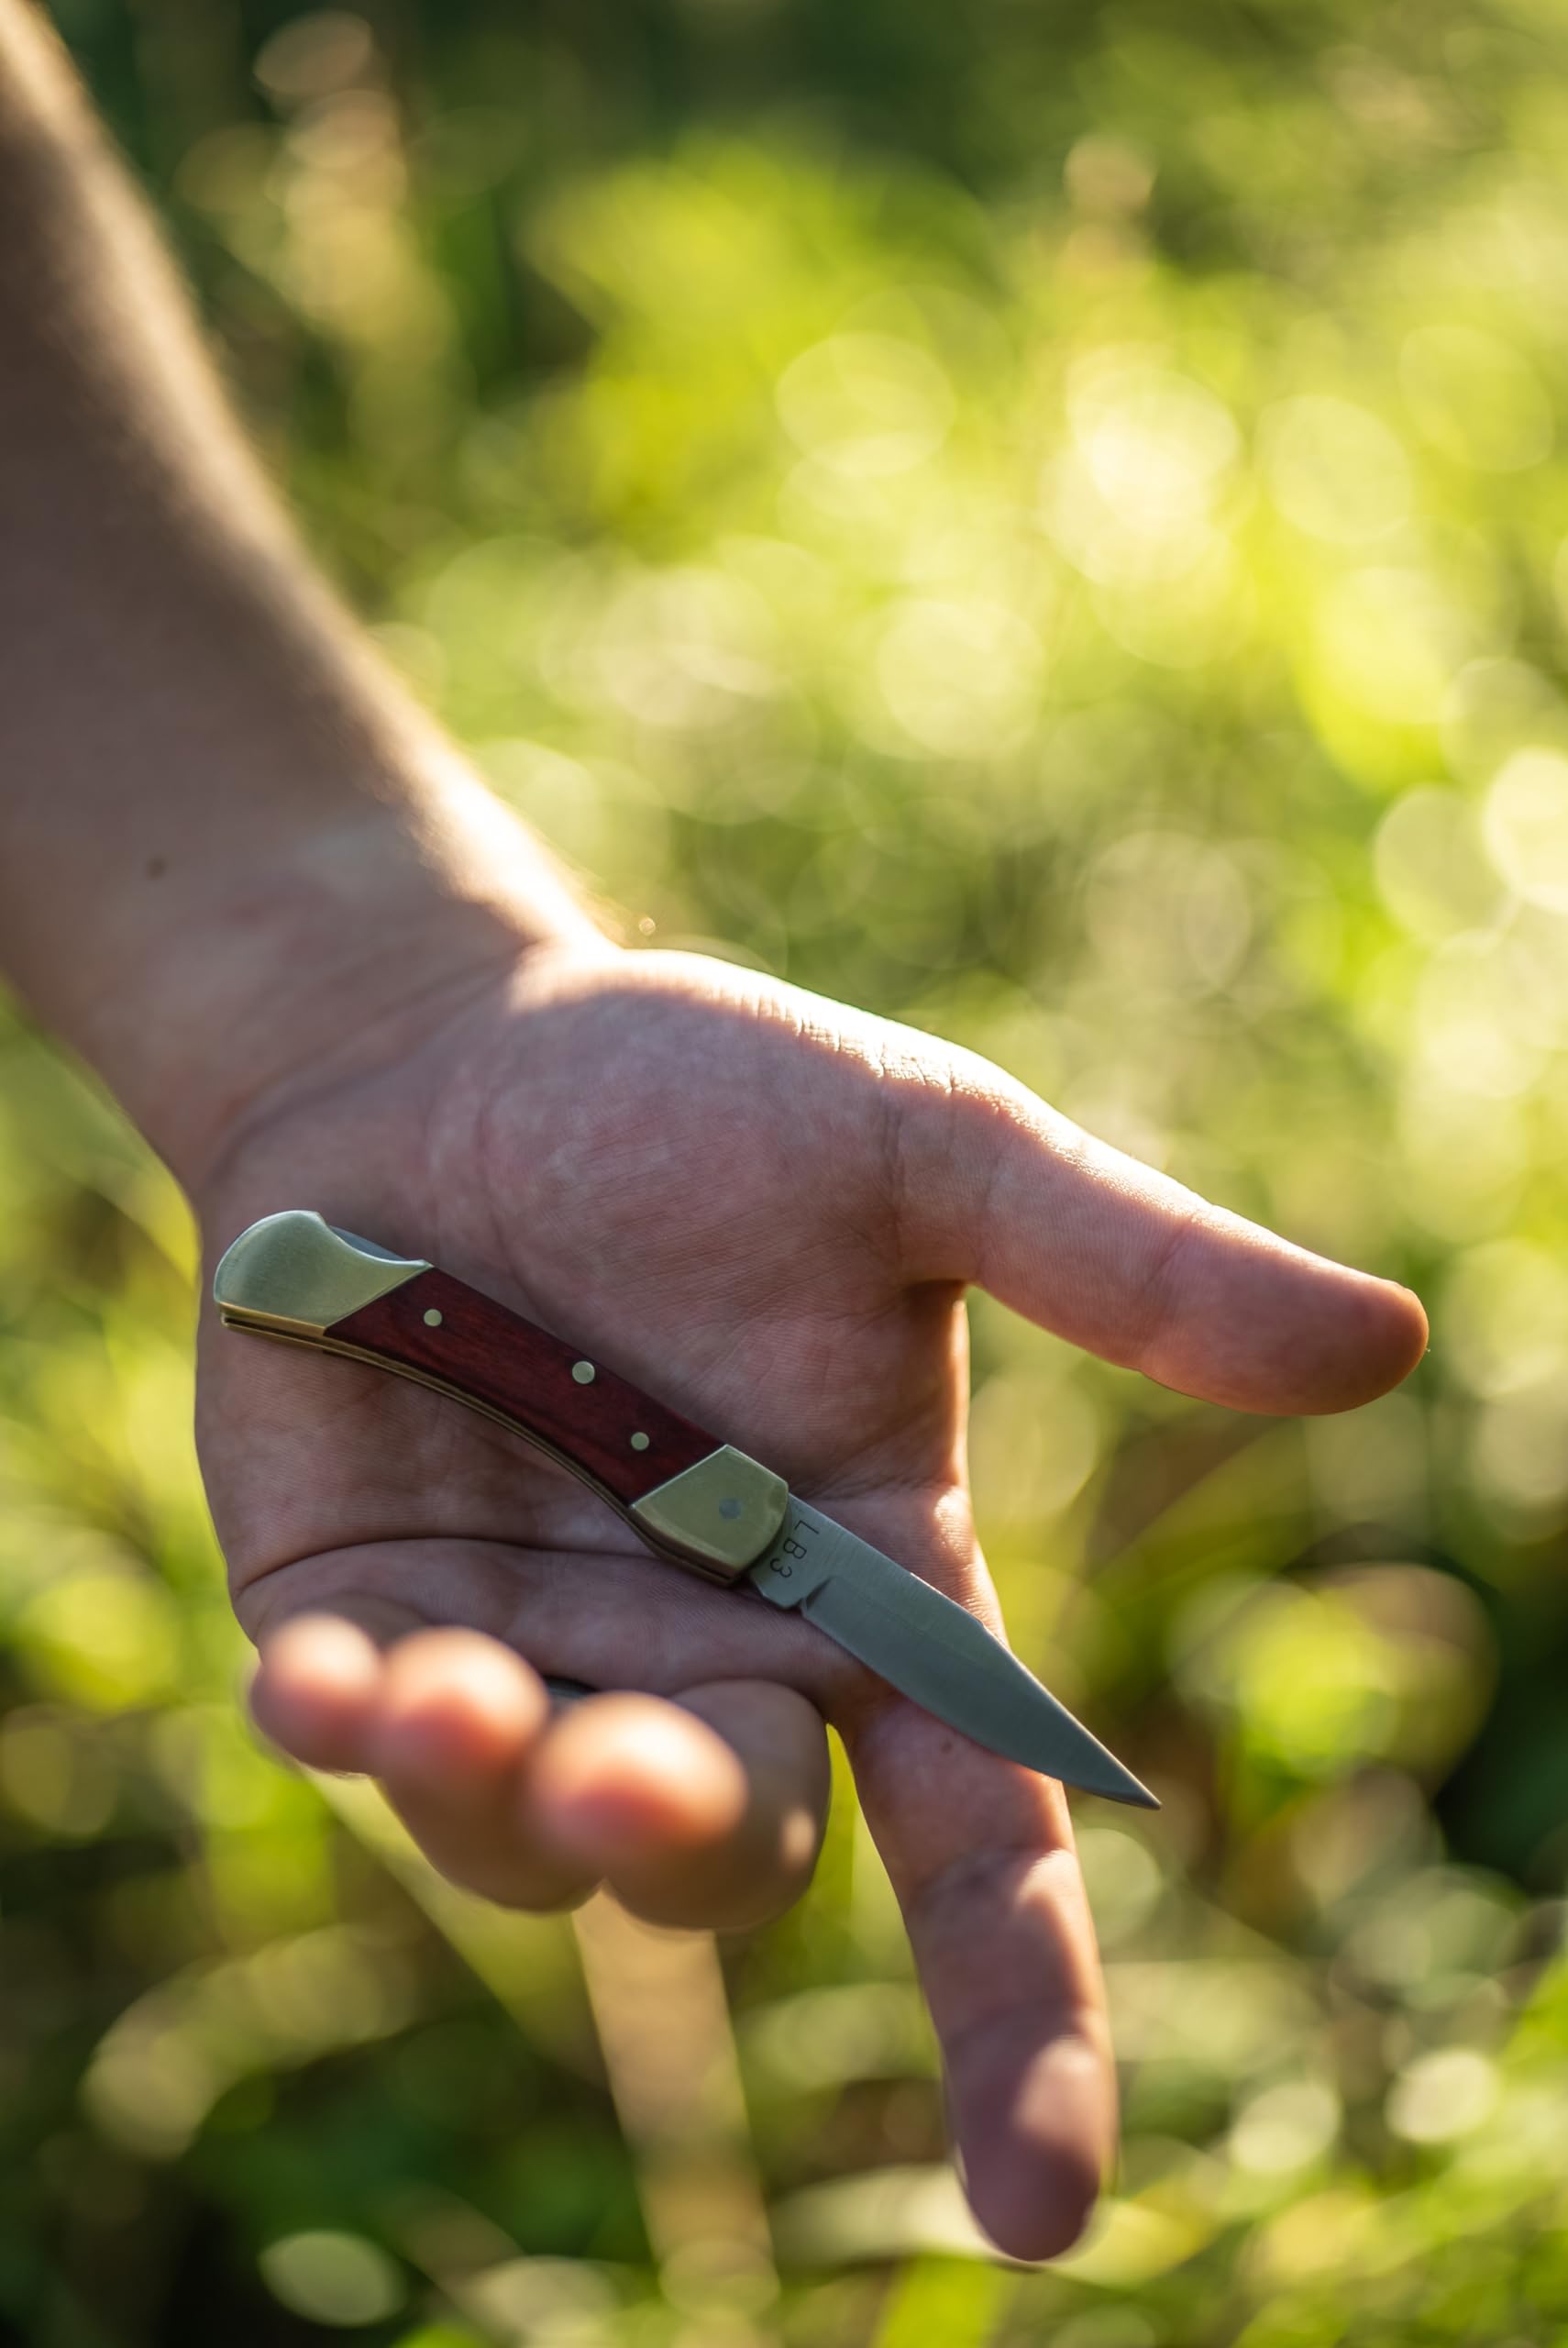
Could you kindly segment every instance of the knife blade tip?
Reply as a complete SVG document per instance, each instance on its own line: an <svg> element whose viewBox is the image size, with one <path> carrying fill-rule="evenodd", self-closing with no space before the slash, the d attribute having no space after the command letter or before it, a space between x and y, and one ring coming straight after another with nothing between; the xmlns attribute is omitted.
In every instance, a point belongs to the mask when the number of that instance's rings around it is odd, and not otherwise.
<svg viewBox="0 0 1568 2348"><path fill-rule="evenodd" d="M1160 1800L1112 1755L1101 1747L1099 1767L1085 1770L1082 1775L1065 1780L1077 1790L1091 1793L1121 1802L1124 1805L1157 1812L1162 1807Z"/></svg>

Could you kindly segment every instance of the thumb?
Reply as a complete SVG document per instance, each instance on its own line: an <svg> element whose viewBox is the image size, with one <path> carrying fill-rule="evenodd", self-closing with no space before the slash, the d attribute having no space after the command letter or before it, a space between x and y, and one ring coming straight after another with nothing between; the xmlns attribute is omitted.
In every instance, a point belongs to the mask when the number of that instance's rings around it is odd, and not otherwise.
<svg viewBox="0 0 1568 2348"><path fill-rule="evenodd" d="M1398 1383L1419 1361L1427 1345L1426 1313L1408 1289L1320 1257L1216 1205L1090 1135L983 1061L963 1059L938 1088L929 1077L906 1095L899 1129L903 1271L910 1279L953 1279L979 1285L1012 1309L1078 1346L1184 1392L1247 1411L1284 1413L1335 1412L1359 1405Z"/></svg>

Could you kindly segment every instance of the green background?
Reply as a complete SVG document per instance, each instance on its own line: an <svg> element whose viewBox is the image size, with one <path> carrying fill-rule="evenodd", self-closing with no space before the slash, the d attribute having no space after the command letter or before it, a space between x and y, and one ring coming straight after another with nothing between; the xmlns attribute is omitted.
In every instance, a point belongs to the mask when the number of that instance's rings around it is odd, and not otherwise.
<svg viewBox="0 0 1568 2348"><path fill-rule="evenodd" d="M1056 2270L1014 2271L981 2256L942 2164L940 2090L884 1878L842 1794L816 1888L795 1916L735 1946L489 1912L435 1884L359 1789L291 1776L257 1751L188 1437L193 1242L172 1186L94 1089L17 1020L0 1035L1 2326L39 2348L365 2341L916 2348L1371 2348L1568 2341L1568 1265L1561 1161L1568 1137L1568 20L1553 0L1187 1L411 0L315 16L247 0L70 0L61 27L190 267L232 383L315 545L395 662L590 883L629 941L701 943L983 1048L1090 1127L1300 1240L1416 1283L1434 1311L1433 1353L1406 1390L1344 1421L1254 1423L1161 1393L977 1305L975 1468L981 1526L1022 1650L1166 1798L1152 1822L1080 1804L1128 2099L1123 2165L1096 2234Z"/></svg>

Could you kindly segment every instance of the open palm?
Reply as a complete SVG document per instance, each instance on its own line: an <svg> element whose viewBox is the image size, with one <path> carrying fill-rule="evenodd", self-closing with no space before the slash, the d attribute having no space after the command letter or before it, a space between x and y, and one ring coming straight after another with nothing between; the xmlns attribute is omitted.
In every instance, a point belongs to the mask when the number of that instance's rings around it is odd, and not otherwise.
<svg viewBox="0 0 1568 2348"><path fill-rule="evenodd" d="M1000 1627L968 1512L963 1443L967 1388L962 1289L972 1280L1072 1340L1177 1387L1241 1407L1282 1411L1346 1408L1395 1383L1420 1353L1425 1323L1408 1293L1303 1255L1094 1144L979 1060L705 959L577 949L536 954L484 984L395 1058L366 1051L254 1122L200 1202L215 1252L260 1214L303 1205L394 1249L428 1257L561 1335L785 1476L792 1487ZM897 1888L945 2056L952 2118L977 2215L1010 2252L1042 2256L1073 2238L1114 2141L1114 2102L1097 1964L1061 1789L980 1750L874 1679L804 1621L670 1570L572 1478L482 1419L370 1369L206 1328L198 1412L204 1468L242 1621L263 1652L255 1705L268 1733L304 1762L376 1774L436 1864L470 1888L520 1906L559 1906L605 1879L637 1911L661 1922L738 1925L776 1911L809 1877L828 1793L823 1718L844 1735L869 1822ZM553 1711L539 1674L612 1691Z"/></svg>

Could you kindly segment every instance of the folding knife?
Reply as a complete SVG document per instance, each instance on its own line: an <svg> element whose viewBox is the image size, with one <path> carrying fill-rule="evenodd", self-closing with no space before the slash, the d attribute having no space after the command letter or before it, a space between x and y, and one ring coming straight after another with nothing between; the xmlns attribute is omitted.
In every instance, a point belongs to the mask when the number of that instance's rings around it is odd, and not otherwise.
<svg viewBox="0 0 1568 2348"><path fill-rule="evenodd" d="M1141 1807L1158 1807L1154 1797L967 1611L789 1490L780 1476L664 1407L608 1368L423 1259L404 1258L330 1225L315 1212L292 1211L267 1216L235 1239L215 1273L214 1295L226 1325L370 1363L436 1390L521 1435L587 1483L662 1560L803 1615L901 1693L985 1748L1067 1784Z"/></svg>

